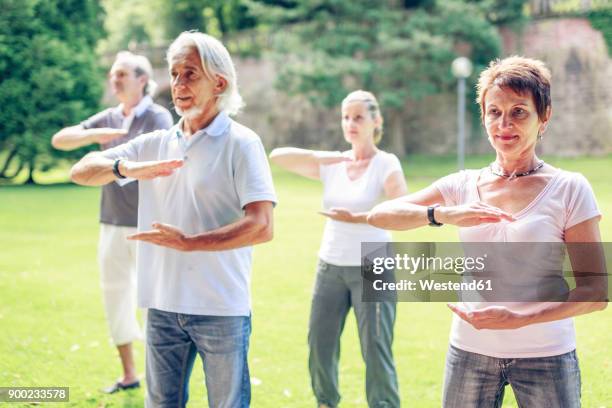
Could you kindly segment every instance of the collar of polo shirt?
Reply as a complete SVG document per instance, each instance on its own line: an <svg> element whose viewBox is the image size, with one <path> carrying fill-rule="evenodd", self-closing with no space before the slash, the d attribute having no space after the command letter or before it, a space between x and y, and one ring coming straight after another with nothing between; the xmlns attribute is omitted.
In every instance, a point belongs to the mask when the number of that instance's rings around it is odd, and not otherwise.
<svg viewBox="0 0 612 408"><path fill-rule="evenodd" d="M192 139L200 135L205 133L211 137L215 137L222 136L226 131L230 124L230 119L228 115L224 110L218 114L208 126L198 131L191 136ZM183 118L181 118L176 126L177 128L175 133L177 137L182 137L182 132Z"/></svg>
<svg viewBox="0 0 612 408"><path fill-rule="evenodd" d="M145 95L133 109L132 112L135 117L140 117L153 103L151 96ZM123 116L123 103L120 103L115 109L116 113Z"/></svg>

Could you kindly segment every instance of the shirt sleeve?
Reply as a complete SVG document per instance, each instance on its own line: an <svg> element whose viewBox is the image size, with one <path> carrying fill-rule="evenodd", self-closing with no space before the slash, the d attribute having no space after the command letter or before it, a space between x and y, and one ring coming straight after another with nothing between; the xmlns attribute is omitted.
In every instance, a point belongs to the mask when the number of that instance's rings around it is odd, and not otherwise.
<svg viewBox="0 0 612 408"><path fill-rule="evenodd" d="M598 207L594 193L590 184L586 178L581 174L576 173L569 188L566 211L566 217L565 230L594 217L600 217L601 213Z"/></svg>
<svg viewBox="0 0 612 408"><path fill-rule="evenodd" d="M319 167L319 177L323 184L325 185L330 175L331 174L335 171L337 171L338 167L333 167L336 166L342 166L345 164L341 163L338 163L334 164L320 164ZM334 151L332 152L327 152L327 154L336 155L342 154L342 152L338 151Z"/></svg>
<svg viewBox="0 0 612 408"><path fill-rule="evenodd" d="M172 127L173 123L173 119L171 115L168 111L164 111L155 116L155 129L168 129Z"/></svg>
<svg viewBox="0 0 612 408"><path fill-rule="evenodd" d="M148 135L141 135L127 142L109 149L103 151L102 154L105 157L114 160L119 159L123 159L131 161L139 161L139 153L140 147L143 142L143 137Z"/></svg>
<svg viewBox="0 0 612 408"><path fill-rule="evenodd" d="M241 150L241 156L236 167L235 174L235 184L241 207L244 208L247 204L258 201L271 201L276 206L277 200L274 188L270 168L264 148L260 140L255 140L245 145Z"/></svg>
<svg viewBox="0 0 612 408"><path fill-rule="evenodd" d="M464 172L458 172L443 177L434 182L433 184L440 192L444 199L446 206L454 206L462 203L461 190L465 183Z"/></svg>
<svg viewBox="0 0 612 408"><path fill-rule="evenodd" d="M103 151L102 156L112 160L123 159L130 161L144 161L142 154L143 146L147 143L151 143L153 139L155 139L161 136L160 132L153 132L151 133L143 134L127 142ZM116 181L121 187L136 180L132 178L127 178L125 179L117 179Z"/></svg>
<svg viewBox="0 0 612 408"><path fill-rule="evenodd" d="M108 127L108 118L110 114L110 108L100 112L81 122L81 126L85 129L91 129L95 128Z"/></svg>
<svg viewBox="0 0 612 408"><path fill-rule="evenodd" d="M385 166L383 170L383 182L385 182L391 174L398 171L403 174L403 170L401 164L399 160L395 154L389 153L385 162Z"/></svg>
<svg viewBox="0 0 612 408"><path fill-rule="evenodd" d="M320 164L319 167L319 177L322 183L325 185L326 182L329 174L329 171L331 167L331 165L324 165Z"/></svg>

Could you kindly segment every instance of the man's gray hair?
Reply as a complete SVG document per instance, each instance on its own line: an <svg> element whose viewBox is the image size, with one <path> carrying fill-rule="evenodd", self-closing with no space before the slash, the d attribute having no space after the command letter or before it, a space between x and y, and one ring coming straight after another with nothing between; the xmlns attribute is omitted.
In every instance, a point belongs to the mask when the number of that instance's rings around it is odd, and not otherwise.
<svg viewBox="0 0 612 408"><path fill-rule="evenodd" d="M152 66L148 58L142 55L138 55L128 51L121 51L116 55L115 63L124 63L131 66L137 76L147 75L148 81L144 88L144 94L147 95L153 96L157 88L157 83L153 79L153 71Z"/></svg>
<svg viewBox="0 0 612 408"><path fill-rule="evenodd" d="M218 75L222 77L227 81L227 85L223 93L220 94L217 101L217 106L220 111L224 111L231 115L237 114L244 105L243 100L238 90L237 77L234 65L230 55L225 46L217 39L209 35L200 32L188 31L180 34L169 47L166 57L169 65L174 56L188 49L196 49L200 57L203 69L208 76Z"/></svg>

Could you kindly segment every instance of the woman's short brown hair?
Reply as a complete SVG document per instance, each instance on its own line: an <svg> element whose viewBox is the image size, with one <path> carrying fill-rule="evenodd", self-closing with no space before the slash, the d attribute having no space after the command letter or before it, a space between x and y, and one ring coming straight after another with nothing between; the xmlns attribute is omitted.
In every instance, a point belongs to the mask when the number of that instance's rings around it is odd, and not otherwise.
<svg viewBox="0 0 612 408"><path fill-rule="evenodd" d="M549 70L542 61L518 56L513 56L507 58L494 60L490 63L488 68L481 73L479 79L477 86L477 102L480 106L481 118L484 122L485 111L486 107L484 102L487 91L494 86L498 86L502 88L508 88L518 94L523 95L529 92L532 97L540 120L545 121L548 109L551 105L550 84L551 74Z"/></svg>

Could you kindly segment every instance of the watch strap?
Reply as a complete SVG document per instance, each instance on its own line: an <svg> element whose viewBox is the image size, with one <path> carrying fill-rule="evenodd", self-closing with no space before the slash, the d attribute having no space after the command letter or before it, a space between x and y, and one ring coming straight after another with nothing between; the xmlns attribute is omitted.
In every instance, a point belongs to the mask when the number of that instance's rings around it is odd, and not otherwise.
<svg viewBox="0 0 612 408"><path fill-rule="evenodd" d="M120 173L119 169L119 165L122 160L123 159L116 159L113 165L112 170L114 175L119 179L125 179L126 177Z"/></svg>
<svg viewBox="0 0 612 408"><path fill-rule="evenodd" d="M435 208L439 207L439 204L434 204L436 205L430 206L427 209L427 216L429 221L429 225L433 227L439 227L443 226L443 224L436 221L434 213L435 212Z"/></svg>

